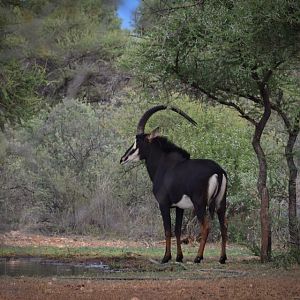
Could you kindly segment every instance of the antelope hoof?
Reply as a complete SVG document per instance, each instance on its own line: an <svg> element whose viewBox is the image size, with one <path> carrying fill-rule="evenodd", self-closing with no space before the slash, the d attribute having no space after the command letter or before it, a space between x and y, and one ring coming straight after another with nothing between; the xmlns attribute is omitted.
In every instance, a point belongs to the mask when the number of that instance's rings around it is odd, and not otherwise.
<svg viewBox="0 0 300 300"><path fill-rule="evenodd" d="M182 255L177 255L176 260L176 262L181 262L182 264L183 260L183 255L181 254Z"/></svg>
<svg viewBox="0 0 300 300"><path fill-rule="evenodd" d="M219 260L220 265L221 264L225 264L226 260L227 260L227 256L225 255L223 256L221 256Z"/></svg>
<svg viewBox="0 0 300 300"><path fill-rule="evenodd" d="M171 260L171 255L167 255L169 256L164 256L164 257L161 262L163 264L168 263L169 260Z"/></svg>
<svg viewBox="0 0 300 300"><path fill-rule="evenodd" d="M200 263L201 261L202 259L203 261L203 256L196 256L195 260L194 258L194 263Z"/></svg>

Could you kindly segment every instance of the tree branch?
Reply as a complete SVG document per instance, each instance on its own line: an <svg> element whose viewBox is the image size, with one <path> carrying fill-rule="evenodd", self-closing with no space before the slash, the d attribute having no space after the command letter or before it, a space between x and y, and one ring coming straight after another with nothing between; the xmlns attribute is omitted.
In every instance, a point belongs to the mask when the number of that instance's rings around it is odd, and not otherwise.
<svg viewBox="0 0 300 300"><path fill-rule="evenodd" d="M169 13L174 11L177 10L190 8L203 5L204 3L204 1L195 1L195 3L187 5L177 6L165 8L157 9L158 10L152 9L152 8L148 6L148 7L151 11L151 13L158 14ZM146 1L142 1L145 3L146 5Z"/></svg>
<svg viewBox="0 0 300 300"><path fill-rule="evenodd" d="M211 99L219 103L227 106L232 107L239 112L240 116L241 117L247 120L256 127L257 123L253 118L246 114L246 112L239 106L235 103L231 101L226 101L208 92L204 89L196 84L197 83L192 83L191 85L193 88L198 90L204 94Z"/></svg>

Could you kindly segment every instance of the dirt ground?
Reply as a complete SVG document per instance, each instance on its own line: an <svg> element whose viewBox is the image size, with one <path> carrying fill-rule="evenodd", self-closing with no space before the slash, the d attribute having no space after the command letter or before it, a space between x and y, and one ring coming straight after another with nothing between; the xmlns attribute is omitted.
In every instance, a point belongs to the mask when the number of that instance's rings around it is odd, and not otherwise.
<svg viewBox="0 0 300 300"><path fill-rule="evenodd" d="M275 299L300 299L300 278L278 278L258 278L228 279L196 281L177 280L175 281L97 281L36 279L26 278L17 279L5 278L0 279L0 299L10 300L15 299L101 299L174 299Z"/></svg>
<svg viewBox="0 0 300 300"><path fill-rule="evenodd" d="M25 246L54 246L59 248L68 247L113 247L117 248L132 247L137 247L148 246L146 242L141 242L118 240L119 239L111 240L102 240L92 239L91 237L79 236L68 237L56 236L48 236L36 234L32 234L26 233L19 231L11 231L4 233L0 233L0 245L7 245L24 247Z"/></svg>
<svg viewBox="0 0 300 300"><path fill-rule="evenodd" d="M300 300L300 271L298 267L288 271L277 269L273 271L264 272L252 270L247 272L247 276L230 278L218 278L199 280L184 280L180 279L168 280L164 279L156 280L108 280L86 279L62 279L58 277L48 278L30 278L24 277L18 278L4 277L0 277L0 299L10 300L19 299L110 299L173 299L282 299ZM0 235L0 239L2 244L21 246L28 245L53 245L62 247L66 244L76 246L110 246L119 247L128 246L128 242L116 240L103 242L86 239L54 237L46 237L35 235L25 235L18 232L11 232L5 235ZM131 246L141 246L140 243L131 242Z"/></svg>

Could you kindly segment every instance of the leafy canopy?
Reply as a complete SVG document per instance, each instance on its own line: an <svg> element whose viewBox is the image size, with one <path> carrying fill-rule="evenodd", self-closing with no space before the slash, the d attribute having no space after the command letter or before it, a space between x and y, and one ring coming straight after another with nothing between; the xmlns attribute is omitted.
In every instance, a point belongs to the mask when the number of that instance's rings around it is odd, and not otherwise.
<svg viewBox="0 0 300 300"><path fill-rule="evenodd" d="M126 66L134 70L139 79L147 83L167 86L176 89L181 88L182 83L194 88L199 88L210 94L245 96L258 94L258 88L257 81L264 81L270 78L270 72L274 73L270 85L274 87L278 85L279 75L290 67L290 63L295 61L299 54L300 40L300 5L299 1L282 0L268 1L255 0L251 1L225 1L214 0L205 2L201 5L196 5L196 1L173 1L174 5L169 9L162 9L156 21L141 37L137 38L128 55L123 61Z"/></svg>

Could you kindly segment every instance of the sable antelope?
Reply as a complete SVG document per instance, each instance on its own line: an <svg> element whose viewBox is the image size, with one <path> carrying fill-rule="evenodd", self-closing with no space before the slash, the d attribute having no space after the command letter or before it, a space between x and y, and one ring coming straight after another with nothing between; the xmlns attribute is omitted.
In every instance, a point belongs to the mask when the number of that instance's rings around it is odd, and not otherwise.
<svg viewBox="0 0 300 300"><path fill-rule="evenodd" d="M160 105L152 108L145 112L138 123L136 139L132 146L128 149L122 157L119 163L124 164L131 161L145 160L146 167L153 184L153 192L159 204L164 226L166 243L165 252L162 263L168 262L171 258L171 227L170 208L176 208L176 217L175 232L177 244L177 253L176 262L182 262L183 256L180 237L181 233L182 221L184 209L193 208L200 223L201 235L201 240L197 255L194 262L199 264L203 257L204 249L209 231L209 221L206 213L207 208L212 218L216 210L218 217L221 231L222 241L221 254L219 262L223 264L227 260L226 253L227 225L225 217L226 205L227 176L225 171L214 161L206 159L190 159L190 154L169 141L164 137L160 136L158 128L154 129L150 134L144 133L146 123L151 116L158 111L163 110L168 108L184 117L195 126L197 123L181 110L172 106Z"/></svg>

